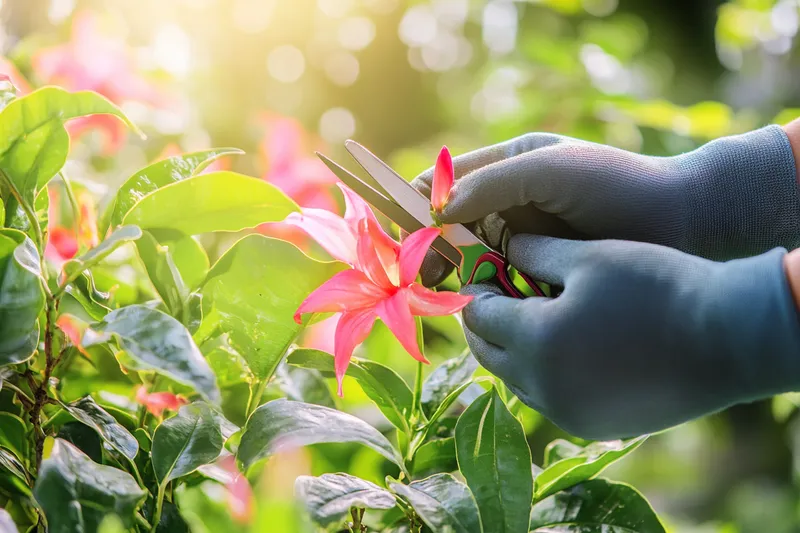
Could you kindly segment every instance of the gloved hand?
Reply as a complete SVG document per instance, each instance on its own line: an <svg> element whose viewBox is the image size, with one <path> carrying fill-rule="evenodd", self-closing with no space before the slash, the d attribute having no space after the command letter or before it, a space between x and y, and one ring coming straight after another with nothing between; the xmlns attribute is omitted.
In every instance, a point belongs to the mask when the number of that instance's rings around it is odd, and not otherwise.
<svg viewBox="0 0 800 533"><path fill-rule="evenodd" d="M468 342L479 363L504 381L521 400L573 435L593 439L621 438L657 431L733 405L800 388L800 321L783 268L784 249L774 249L760 256L721 263L692 256L664 246L626 241L577 241L519 234L509 241L508 258L515 267L545 282L564 286L564 292L555 299L535 298L520 300L502 296L491 285L467 286L462 290L476 298L462 311Z"/></svg>
<svg viewBox="0 0 800 533"><path fill-rule="evenodd" d="M792 249L800 246L800 203L794 159L788 137L779 126L771 126L743 135L718 139L690 153L672 157L652 157L552 134L535 133L453 158L457 181L441 217L443 222L477 223L477 230L489 243L498 248L506 223L511 234L526 233L583 239L610 238L656 243L711 259L722 260L759 254L778 246ZM431 251L422 268L423 282L429 286L439 282L448 272L445 261ZM429 197L432 174L431 169L414 180L413 185Z"/></svg>

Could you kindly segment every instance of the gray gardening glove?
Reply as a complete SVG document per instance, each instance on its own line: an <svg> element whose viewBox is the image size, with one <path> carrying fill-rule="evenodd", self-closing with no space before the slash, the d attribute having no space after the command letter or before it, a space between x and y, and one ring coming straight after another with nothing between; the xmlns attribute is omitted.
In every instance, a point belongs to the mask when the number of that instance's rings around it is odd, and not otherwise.
<svg viewBox="0 0 800 533"><path fill-rule="evenodd" d="M800 246L800 202L793 154L787 136L779 126L771 126L742 135L717 139L692 152L672 157L652 157L548 133L534 133L453 158L457 180L441 218L444 222L476 223L471 226L494 246L499 246L505 233L530 233L581 239L613 238L660 244L717 261L758 254L778 246L793 249ZM423 282L429 286L439 282L448 272L447 263L431 251L422 268ZM413 185L429 197L432 169L415 178Z"/></svg>
<svg viewBox="0 0 800 533"><path fill-rule="evenodd" d="M657 431L729 406L800 388L800 320L783 268L784 249L775 249L759 256L718 263L662 246L628 241L576 241L519 234L509 241L508 258L516 268L548 283L564 286L564 292L556 298L515 299L500 295L495 287L487 285L465 286L462 292L476 296L462 312L469 346L481 365L505 382L520 399L570 433L584 438L606 440Z"/></svg>

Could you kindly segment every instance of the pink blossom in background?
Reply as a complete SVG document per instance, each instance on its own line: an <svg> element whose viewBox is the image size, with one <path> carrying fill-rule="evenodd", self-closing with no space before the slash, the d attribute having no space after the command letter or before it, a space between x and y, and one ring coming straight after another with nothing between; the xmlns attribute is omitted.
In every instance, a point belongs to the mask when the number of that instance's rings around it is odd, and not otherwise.
<svg viewBox="0 0 800 533"><path fill-rule="evenodd" d="M417 344L417 327L414 316L439 316L457 313L471 301L471 297L449 292L435 292L415 282L426 252L442 230L438 228L423 228L408 236L401 245L384 232L368 205L359 197L341 184L348 205L345 219L323 210L306 209L287 218L287 222L302 228L335 258L350 264L354 268L338 273L309 295L296 311L295 319L299 324L302 314L334 312L340 313L334 336L335 370L339 387L338 394L342 396L342 380L355 347L366 339L376 318L380 318L410 355L419 361L428 363Z"/></svg>
<svg viewBox="0 0 800 533"><path fill-rule="evenodd" d="M61 195L55 187L48 187L48 193L50 198L48 213L48 238L45 250L45 257L53 263L57 269L61 269L63 263L74 257L81 249L86 250L99 244L99 237L97 227L97 215L94 198L88 191L82 190L77 193L76 199L79 211L77 220L73 220L73 227L67 227L63 225L60 212L61 200Z"/></svg>
<svg viewBox="0 0 800 533"><path fill-rule="evenodd" d="M59 85L73 91L90 90L99 92L117 105L130 100L158 107L166 107L171 101L164 90L145 78L140 72L132 52L119 36L102 27L102 19L95 12L85 11L77 14L73 19L71 40L67 43L40 50L32 56L32 68L42 83ZM107 155L116 153L126 138L126 126L115 117L108 115L98 115L70 121L66 126L73 137L77 138L90 129L99 129L105 136L104 151Z"/></svg>
<svg viewBox="0 0 800 533"><path fill-rule="evenodd" d="M189 404L186 399L177 395L167 392L148 393L144 385L137 388L135 399L137 403L146 407L149 412L155 416L161 417L164 410L176 411L183 405Z"/></svg>
<svg viewBox="0 0 800 533"><path fill-rule="evenodd" d="M218 466L224 470L230 476L226 483L228 508L235 521L241 524L247 524L251 521L253 514L253 494L252 489L246 477L239 472L234 455L229 454L220 458L217 462Z"/></svg>
<svg viewBox="0 0 800 533"><path fill-rule="evenodd" d="M63 314L58 317L56 323L57 327L62 330L71 344L77 348L83 355L89 358L90 356L83 346L81 341L86 325L82 323L74 317L68 314Z"/></svg>
<svg viewBox="0 0 800 533"><path fill-rule="evenodd" d="M449 151L446 146L441 149L435 165L431 196L431 204L434 211L440 213L445 206L454 183L454 169L452 159Z"/></svg>

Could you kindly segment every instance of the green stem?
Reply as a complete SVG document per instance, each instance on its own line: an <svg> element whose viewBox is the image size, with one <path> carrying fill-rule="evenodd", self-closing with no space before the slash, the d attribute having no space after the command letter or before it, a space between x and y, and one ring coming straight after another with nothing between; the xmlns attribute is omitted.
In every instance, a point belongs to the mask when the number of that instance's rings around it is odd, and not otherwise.
<svg viewBox="0 0 800 533"><path fill-rule="evenodd" d="M421 400L423 380L423 362L418 362L415 376L414 391L412 407L411 420L417 422L422 419L421 406ZM421 353L424 353L424 336L421 317L415 317L417 334L417 342Z"/></svg>
<svg viewBox="0 0 800 533"><path fill-rule="evenodd" d="M142 516L138 513L135 513L135 519L138 524L144 528L149 531L152 527L152 525Z"/></svg>
<svg viewBox="0 0 800 533"><path fill-rule="evenodd" d="M153 520L152 525L150 529L151 533L155 533L159 523L162 511L163 501L167 484L169 482L165 481L158 485L158 491L157 495L155 512L153 516Z"/></svg>
<svg viewBox="0 0 800 533"><path fill-rule="evenodd" d="M246 419L257 409L260 404L263 394L266 388L267 383L266 379L257 381L257 385L255 389L251 387L250 391L250 395L247 406L246 411Z"/></svg>
<svg viewBox="0 0 800 533"><path fill-rule="evenodd" d="M34 210L23 198L16 186L4 171L0 171L0 177L7 186L12 194L24 211L34 232L37 246L37 247L42 255L44 251L42 233Z"/></svg>

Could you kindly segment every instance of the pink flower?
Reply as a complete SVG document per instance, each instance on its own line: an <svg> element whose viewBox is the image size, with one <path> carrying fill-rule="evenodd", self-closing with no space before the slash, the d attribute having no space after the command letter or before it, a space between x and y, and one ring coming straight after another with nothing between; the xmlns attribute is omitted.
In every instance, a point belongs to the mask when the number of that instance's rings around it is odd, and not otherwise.
<svg viewBox="0 0 800 533"><path fill-rule="evenodd" d="M436 213L441 213L448 199L450 191L454 183L454 169L452 159L449 151L445 145L441 150L436 162L432 186L431 201L433 209Z"/></svg>
<svg viewBox="0 0 800 533"><path fill-rule="evenodd" d="M41 50L32 57L33 71L46 83L59 85L71 90L90 90L98 92L118 104L128 101L135 101L165 108L169 101L162 90L146 79L138 72L135 58L123 40L109 31L101 31L101 17L91 12L81 12L73 18L72 40L64 44ZM115 117L108 115L96 115L74 120L67 124L67 128L75 139L90 129L99 128L105 135L104 153L113 154L120 148L126 136L126 126Z"/></svg>
<svg viewBox="0 0 800 533"><path fill-rule="evenodd" d="M218 465L230 476L226 483L228 508L235 521L241 524L246 524L250 522L253 512L253 495L251 487L246 477L241 474L236 464L235 456L229 454L222 457L217 461Z"/></svg>
<svg viewBox="0 0 800 533"><path fill-rule="evenodd" d="M147 393L146 389L143 385L137 388L135 399L137 403L144 405L151 414L158 417L162 416L164 410L169 410L173 411L178 410L182 405L189 404L186 399L171 393L167 392Z"/></svg>
<svg viewBox="0 0 800 533"><path fill-rule="evenodd" d="M302 214L292 214L286 221L301 227L336 258L355 267L338 273L308 296L295 313L295 320L300 324L302 314L314 312L341 312L334 336L335 369L341 397L342 393L342 380L355 347L366 339L376 318L381 319L413 358L428 363L417 344L417 326L413 316L436 316L454 314L471 302L471 297L449 292L434 292L415 282L426 251L442 231L438 228L423 228L413 233L400 245L384 232L368 205L349 189L340 184L345 196L348 209L344 219L324 210L303 209Z"/></svg>
<svg viewBox="0 0 800 533"><path fill-rule="evenodd" d="M57 327L62 330L71 344L77 348L83 355L89 358L90 356L81 343L83 333L86 328L85 324L82 325L79 321L69 314L64 314L59 316L56 322Z"/></svg>
<svg viewBox="0 0 800 533"><path fill-rule="evenodd" d="M47 190L50 197L48 220L48 240L45 250L45 257L52 261L56 267L60 269L63 263L74 257L80 249L89 249L99 244L99 239L97 227L97 215L94 198L88 191L82 190L78 193L76 199L79 211L77 221L72 221L76 230L63 226L60 220L60 195L54 187Z"/></svg>

